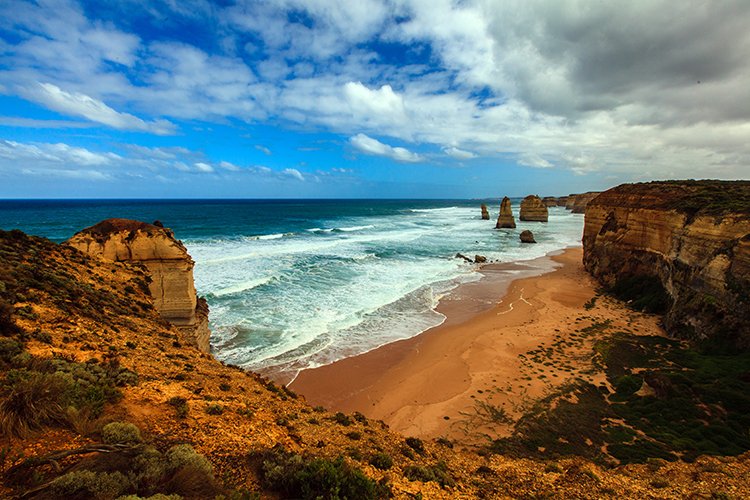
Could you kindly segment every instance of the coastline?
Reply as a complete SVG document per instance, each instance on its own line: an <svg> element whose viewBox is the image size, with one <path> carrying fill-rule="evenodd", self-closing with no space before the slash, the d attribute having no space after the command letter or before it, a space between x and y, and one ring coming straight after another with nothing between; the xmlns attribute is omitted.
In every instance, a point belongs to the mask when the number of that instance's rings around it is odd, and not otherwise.
<svg viewBox="0 0 750 500"><path fill-rule="evenodd" d="M524 354L545 344L549 345L560 332L572 331L585 303L595 295L595 283L584 271L581 264L582 249L573 247L549 256L524 263L491 264L481 269L486 278L463 285L451 296L443 299L437 309L447 316L443 323L414 337L385 345L371 351L321 367L303 370L289 387L304 396L312 405L321 405L335 411L362 412L368 417L383 420L400 433L422 437L447 437L466 443L486 439L490 431L497 437L510 431L510 422L521 414L524 404L545 394L555 383L561 382L567 374L550 372L546 375L530 376L522 358ZM482 413L489 408L501 409L510 419L504 425L485 426Z"/></svg>

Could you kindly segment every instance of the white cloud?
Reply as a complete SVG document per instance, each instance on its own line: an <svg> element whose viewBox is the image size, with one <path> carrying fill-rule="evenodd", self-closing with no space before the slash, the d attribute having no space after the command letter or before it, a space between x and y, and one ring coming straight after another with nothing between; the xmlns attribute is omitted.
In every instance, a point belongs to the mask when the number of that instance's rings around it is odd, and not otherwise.
<svg viewBox="0 0 750 500"><path fill-rule="evenodd" d="M287 168L282 171L282 174L300 181L304 181L304 178L300 171L296 169L292 168Z"/></svg>
<svg viewBox="0 0 750 500"><path fill-rule="evenodd" d="M129 24L88 19L78 4L64 1L32 3L0 2L0 28L11 35L0 47L3 92L15 94L46 81L52 91L36 89L34 99L60 111L125 130L160 130L159 117L226 123L235 120L315 131L326 130L344 135L357 150L408 162L422 159L404 148L393 148L370 137L390 137L413 144L430 144L457 161L469 159L464 153L485 157L517 158L520 164L536 168L566 168L580 174L596 170L642 177L644 171L689 177L700 171L704 176L743 177L750 175L750 57L750 2L739 0L691 5L676 16L673 2L642 0L627 3L597 2L583 8L574 0L520 2L428 0L373 1L277 0L267 2L239 1L226 8L201 1L152 3L143 11L159 25L211 17L217 43L200 47L168 39L168 30L156 42L122 30ZM380 43L392 44L392 53L376 53ZM410 64L392 64L401 51ZM112 5L126 16L130 3ZM185 166L203 160L184 157ZM207 162L218 171L232 171Z"/></svg>
<svg viewBox="0 0 750 500"><path fill-rule="evenodd" d="M214 172L214 168L210 165L204 162L196 162L194 165L195 169L200 172L207 173L212 173Z"/></svg>
<svg viewBox="0 0 750 500"><path fill-rule="evenodd" d="M242 170L238 166L226 161L220 161L218 165L220 167L224 169L229 171L236 172Z"/></svg>
<svg viewBox="0 0 750 500"><path fill-rule="evenodd" d="M476 158L477 156L476 154L469 151L464 150L454 147L448 147L443 150L445 154L456 159L462 160Z"/></svg>
<svg viewBox="0 0 750 500"><path fill-rule="evenodd" d="M357 149L367 154L388 157L399 162L414 163L424 161L421 156L402 147L393 147L361 133L350 138L349 143Z"/></svg>
<svg viewBox="0 0 750 500"><path fill-rule="evenodd" d="M258 144L259 145L255 145L255 149L256 149L260 151L266 155L272 155L272 153L270 149L262 145Z"/></svg>
<svg viewBox="0 0 750 500"><path fill-rule="evenodd" d="M165 120L146 122L131 114L118 112L101 101L84 94L75 92L68 92L51 83L39 83L35 86L26 89L26 94L29 98L38 102L53 110L66 114L77 116L121 130L131 130L144 131L162 135L174 133L175 125Z"/></svg>

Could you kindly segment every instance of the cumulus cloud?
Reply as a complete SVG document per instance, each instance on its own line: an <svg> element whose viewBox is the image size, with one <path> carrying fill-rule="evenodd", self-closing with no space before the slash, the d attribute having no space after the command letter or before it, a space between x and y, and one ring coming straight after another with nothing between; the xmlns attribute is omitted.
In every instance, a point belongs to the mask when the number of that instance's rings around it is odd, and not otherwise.
<svg viewBox="0 0 750 500"><path fill-rule="evenodd" d="M412 163L424 161L421 156L402 147L393 147L361 133L350 138L350 144L360 151L367 154L388 157L399 162Z"/></svg>
<svg viewBox="0 0 750 500"><path fill-rule="evenodd" d="M159 120L147 122L131 114L118 112L101 101L84 94L75 92L68 92L51 83L38 83L37 85L27 89L25 93L30 98L51 109L65 114L82 117L90 120L116 129L144 131L162 135L174 133L175 125L165 120Z"/></svg>
<svg viewBox="0 0 750 500"><path fill-rule="evenodd" d="M3 92L25 96L61 112L121 129L165 133L171 130L161 117L228 123L233 120L342 134L356 150L405 162L422 161L421 155L371 139L385 136L439 151L458 162L476 157L513 158L522 166L537 168L565 168L582 175L600 171L632 176L687 176L748 177L750 161L750 29L750 2L690 3L679 7L665 0L603 1L582 5L576 0L545 1L439 0L359 1L241 0L224 7L203 1L154 3L143 13L156 26L196 23L209 43L170 39L169 29L157 38L128 31L136 24L125 22L133 5L126 1L99 12L103 19L89 19L77 3L61 0L54 3L0 3L0 28L7 34L0 59L3 70ZM22 93L42 81L53 86L27 95ZM216 172L232 170L208 163ZM210 16L212 23L197 22ZM193 166L196 158L182 163Z"/></svg>
<svg viewBox="0 0 750 500"><path fill-rule="evenodd" d="M478 156L474 153L454 147L443 148L444 153L449 156L456 159L463 160L475 158Z"/></svg>

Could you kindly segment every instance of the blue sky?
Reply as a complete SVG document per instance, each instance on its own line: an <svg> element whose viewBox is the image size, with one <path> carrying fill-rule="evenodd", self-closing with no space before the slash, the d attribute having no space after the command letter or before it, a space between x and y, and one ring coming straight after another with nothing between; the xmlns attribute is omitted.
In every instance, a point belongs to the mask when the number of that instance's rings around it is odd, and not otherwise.
<svg viewBox="0 0 750 500"><path fill-rule="evenodd" d="M750 178L750 1L683 2L677 11L674 2L482 1L403 0L393 1L274 0L262 1L115 1L99 2L6 0L0 3L0 197L147 197L421 197L454 198L568 194L634 181L667 178Z"/></svg>

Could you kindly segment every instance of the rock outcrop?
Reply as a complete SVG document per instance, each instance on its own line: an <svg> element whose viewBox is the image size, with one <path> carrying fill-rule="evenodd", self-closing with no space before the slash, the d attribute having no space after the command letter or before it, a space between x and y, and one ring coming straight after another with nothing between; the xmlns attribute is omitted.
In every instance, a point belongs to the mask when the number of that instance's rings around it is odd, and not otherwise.
<svg viewBox="0 0 750 500"><path fill-rule="evenodd" d="M584 214L587 204L598 196L602 192L596 191L585 192L587 193L575 194L570 194L567 198L565 204L565 208L572 211L572 213L577 213Z"/></svg>
<svg viewBox="0 0 750 500"><path fill-rule="evenodd" d="M546 207L553 207L558 205L558 198L549 196L543 198L542 201Z"/></svg>
<svg viewBox="0 0 750 500"><path fill-rule="evenodd" d="M557 197L557 206L564 207L566 207L566 204L568 200L568 196Z"/></svg>
<svg viewBox="0 0 750 500"><path fill-rule="evenodd" d="M504 228L516 228L516 223L512 211L511 202L508 197L504 197L501 203L500 211L495 228L497 229Z"/></svg>
<svg viewBox="0 0 750 500"><path fill-rule="evenodd" d="M645 306L655 303L665 310L665 326L673 336L701 340L750 350L750 182L684 181L621 185L599 195L586 207L583 243L585 268L606 286L631 294L631 300Z"/></svg>
<svg viewBox="0 0 750 500"><path fill-rule="evenodd" d="M547 207L540 197L535 195L529 195L523 199L520 205L520 212L519 217L521 221L548 222L548 211Z"/></svg>
<svg viewBox="0 0 750 500"><path fill-rule="evenodd" d="M486 204L481 204L481 216L482 220L488 220L490 219L490 215L488 210Z"/></svg>
<svg viewBox="0 0 750 500"><path fill-rule="evenodd" d="M536 243L535 239L532 232L529 230L525 230L520 233L520 241L523 243Z"/></svg>
<svg viewBox="0 0 750 500"><path fill-rule="evenodd" d="M194 263L183 244L175 238L171 230L156 225L125 219L108 219L77 233L65 243L93 257L111 261L141 262L148 269L151 279L149 290L154 300L154 306L161 317L180 329L194 339L196 347L205 352L209 352L208 306L204 298L198 298L194 284L193 271Z"/></svg>

